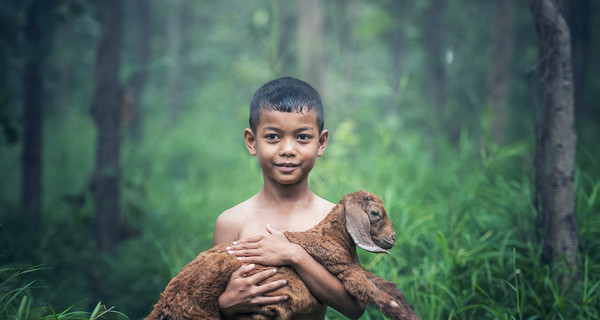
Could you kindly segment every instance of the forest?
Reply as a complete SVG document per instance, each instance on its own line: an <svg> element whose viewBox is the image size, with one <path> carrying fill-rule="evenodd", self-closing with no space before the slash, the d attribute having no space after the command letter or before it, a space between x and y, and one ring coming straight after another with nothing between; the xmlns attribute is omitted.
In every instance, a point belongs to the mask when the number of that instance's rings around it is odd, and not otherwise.
<svg viewBox="0 0 600 320"><path fill-rule="evenodd" d="M600 152L597 139L600 135L600 63L600 1L500 0L249 0L243 1L183 0L1 0L0 13L0 319L143 319L167 284L195 255L211 247L215 220L224 211L258 193L263 182L260 166L244 147L243 130L248 127L249 99L262 84L281 76L293 76L312 84L322 96L330 144L310 174L309 185L316 194L334 203L347 193L365 189L382 197L398 237L388 256L359 251L361 266L396 284L421 319L600 319ZM383 319L382 313L369 305L361 319ZM326 319L345 319L329 307Z"/></svg>

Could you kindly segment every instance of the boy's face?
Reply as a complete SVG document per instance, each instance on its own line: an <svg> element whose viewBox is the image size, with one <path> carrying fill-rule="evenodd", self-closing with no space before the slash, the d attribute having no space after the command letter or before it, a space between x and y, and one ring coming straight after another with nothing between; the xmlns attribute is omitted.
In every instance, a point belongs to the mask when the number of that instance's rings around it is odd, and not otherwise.
<svg viewBox="0 0 600 320"><path fill-rule="evenodd" d="M316 112L312 110L301 113L261 110L260 119L255 135L250 129L246 129L244 133L246 145L251 155L257 155L259 164L262 169L266 184L267 180L286 185L297 183L307 178L318 157L322 156L327 144L328 136L328 130L323 130L319 135Z"/></svg>

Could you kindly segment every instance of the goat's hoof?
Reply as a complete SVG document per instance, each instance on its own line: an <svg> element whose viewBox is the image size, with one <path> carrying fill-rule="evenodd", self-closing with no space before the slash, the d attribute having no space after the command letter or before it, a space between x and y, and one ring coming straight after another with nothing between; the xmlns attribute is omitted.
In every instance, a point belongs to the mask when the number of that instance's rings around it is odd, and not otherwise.
<svg viewBox="0 0 600 320"><path fill-rule="evenodd" d="M395 301L394 300L390 301L391 308L392 307L399 307L399 304Z"/></svg>

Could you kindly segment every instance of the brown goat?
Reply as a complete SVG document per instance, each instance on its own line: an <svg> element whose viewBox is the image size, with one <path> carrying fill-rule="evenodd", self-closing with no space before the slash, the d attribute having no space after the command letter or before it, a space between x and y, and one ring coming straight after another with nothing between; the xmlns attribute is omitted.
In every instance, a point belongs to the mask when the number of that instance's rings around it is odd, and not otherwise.
<svg viewBox="0 0 600 320"><path fill-rule="evenodd" d="M403 295L394 284L378 277L360 266L356 258L355 245L373 253L388 253L385 249L391 248L395 243L396 236L380 198L370 193L360 191L344 196L323 221L305 232L284 232L288 240L301 246L331 273L337 276L350 294L367 303L374 305L389 318L405 320L418 320ZM232 273L242 265L234 256L227 254L225 248L232 243L226 243L214 247L200 254L180 271L178 275L170 281L153 310L145 320L172 320L221 319L218 303L218 298L224 291ZM288 300L276 304L263 306L264 314L237 314L235 319L292 319L295 315L315 311L320 304L291 267L279 267L278 272L265 281L288 280L288 285L268 294L271 295L288 295ZM269 268L257 265L251 275Z"/></svg>

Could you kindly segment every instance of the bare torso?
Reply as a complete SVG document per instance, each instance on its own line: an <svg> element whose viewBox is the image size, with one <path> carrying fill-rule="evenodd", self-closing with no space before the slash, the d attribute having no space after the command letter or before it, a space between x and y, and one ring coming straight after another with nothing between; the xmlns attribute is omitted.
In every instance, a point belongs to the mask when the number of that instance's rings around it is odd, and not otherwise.
<svg viewBox="0 0 600 320"><path fill-rule="evenodd" d="M312 196L304 201L296 201L291 204L273 202L269 203L257 195L238 205L224 212L219 218L221 221L216 225L227 226L228 230L223 230L215 229L214 246L224 242L235 241L258 235L268 235L266 225L269 224L276 229L280 231L304 231L309 229L322 220L329 212L333 208L334 204L319 197L313 194ZM302 315L299 320L307 320L324 319L327 307L322 304L320 309L314 313Z"/></svg>

